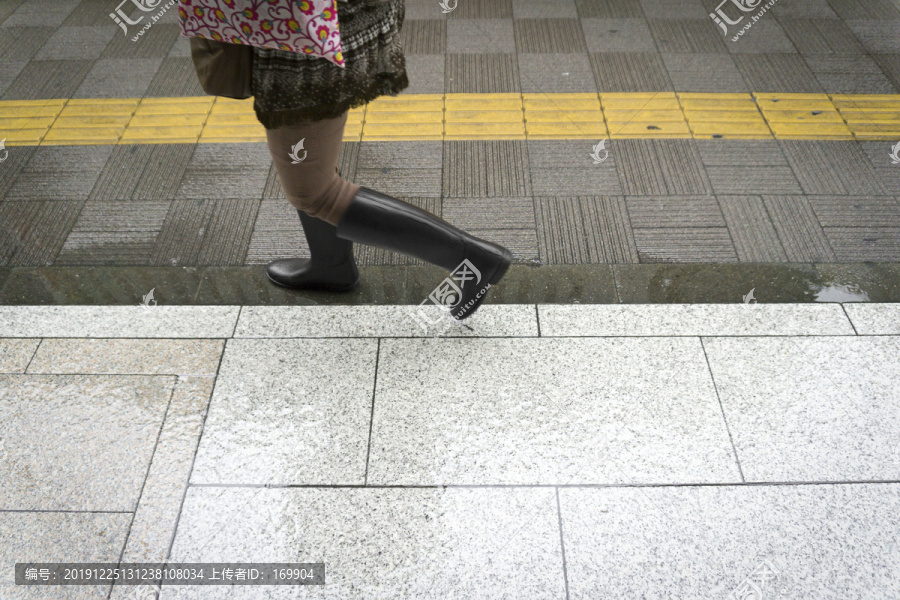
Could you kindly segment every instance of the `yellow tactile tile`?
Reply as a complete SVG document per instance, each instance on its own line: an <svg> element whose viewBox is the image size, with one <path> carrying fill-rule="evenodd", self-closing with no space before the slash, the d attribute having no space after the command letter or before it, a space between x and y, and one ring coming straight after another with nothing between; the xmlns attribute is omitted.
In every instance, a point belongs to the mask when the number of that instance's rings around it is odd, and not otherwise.
<svg viewBox="0 0 900 600"><path fill-rule="evenodd" d="M526 138L531 139L603 139L609 137L608 131L603 121L594 121L590 122L526 122Z"/></svg>
<svg viewBox="0 0 900 600"><path fill-rule="evenodd" d="M38 145L42 140L48 129L20 129L18 130L4 131L2 135L6 138L6 146L27 146Z"/></svg>
<svg viewBox="0 0 900 600"><path fill-rule="evenodd" d="M266 137L265 128L259 123L250 125L212 126L208 125L204 127L200 135L199 142L204 143L215 142L219 143L224 142L262 142L266 141Z"/></svg>
<svg viewBox="0 0 900 600"><path fill-rule="evenodd" d="M384 141L409 139L410 140L442 140L443 124L439 123L372 123L367 120L363 128L362 135L362 141Z"/></svg>
<svg viewBox="0 0 900 600"><path fill-rule="evenodd" d="M525 125L523 121L517 122L463 123L449 122L445 123L444 139L451 140L478 139L493 139L497 140L512 139L526 139L525 132Z"/></svg>
<svg viewBox="0 0 900 600"><path fill-rule="evenodd" d="M547 93L412 95L384 97L349 112L344 140L497 139L669 138L674 137L821 139L896 139L900 133L900 95L733 93L656 93L551 94ZM56 99L0 102L0 138L5 137L9 145L79 144L256 141L265 141L265 131L254 116L253 99L239 100L207 97L125 99Z"/></svg>
<svg viewBox="0 0 900 600"><path fill-rule="evenodd" d="M659 121L651 123L644 122L612 123L608 123L610 139L645 138L691 138L691 133L686 121Z"/></svg>

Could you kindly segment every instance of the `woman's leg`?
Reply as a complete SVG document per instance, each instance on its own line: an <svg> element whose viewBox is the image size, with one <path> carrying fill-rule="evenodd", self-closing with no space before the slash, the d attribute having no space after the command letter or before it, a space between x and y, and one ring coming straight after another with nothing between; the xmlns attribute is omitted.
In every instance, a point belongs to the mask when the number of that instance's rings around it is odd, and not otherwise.
<svg viewBox="0 0 900 600"><path fill-rule="evenodd" d="M267 141L281 183L289 202L295 207L311 216L319 218L333 225L338 223L360 187L344 179L338 174L337 167L347 113L340 117L294 126L267 130ZM295 147L302 142L302 149Z"/></svg>
<svg viewBox="0 0 900 600"><path fill-rule="evenodd" d="M273 261L267 267L267 274L270 280L279 285L295 289L309 289L331 291L349 291L357 285L359 276L353 256L353 242L337 238L334 225L346 209L359 187L343 179L338 172L337 167L346 115L340 118L292 127L286 127L267 131L268 144L282 186L290 203L297 209L310 250L310 259L292 258ZM296 147L302 142L303 149Z"/></svg>

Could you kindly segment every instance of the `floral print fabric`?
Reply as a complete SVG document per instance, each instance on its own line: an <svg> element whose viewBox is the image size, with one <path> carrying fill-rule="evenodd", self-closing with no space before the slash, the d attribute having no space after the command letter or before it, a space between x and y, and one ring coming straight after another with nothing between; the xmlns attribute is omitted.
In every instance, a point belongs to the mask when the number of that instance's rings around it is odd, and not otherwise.
<svg viewBox="0 0 900 600"><path fill-rule="evenodd" d="M179 0L179 12L182 34L188 37L195 37L251 46L297 52L305 55L323 57L340 67L344 66L338 21L336 0Z"/></svg>

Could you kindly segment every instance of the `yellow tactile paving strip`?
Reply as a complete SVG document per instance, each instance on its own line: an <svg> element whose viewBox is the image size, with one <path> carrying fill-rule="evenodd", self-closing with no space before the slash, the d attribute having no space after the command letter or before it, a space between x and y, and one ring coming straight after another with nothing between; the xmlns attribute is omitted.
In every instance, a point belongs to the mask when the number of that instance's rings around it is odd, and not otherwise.
<svg viewBox="0 0 900 600"><path fill-rule="evenodd" d="M550 94L479 94L409 95L382 98L350 113L345 134L346 141L417 140L667 138L900 140L900 95L680 93L650 93ZM34 100L0 102L0 138L6 138L6 145L134 144L265 141L265 133L252 110L252 99L240 101L210 97L183 97L179 98Z"/></svg>

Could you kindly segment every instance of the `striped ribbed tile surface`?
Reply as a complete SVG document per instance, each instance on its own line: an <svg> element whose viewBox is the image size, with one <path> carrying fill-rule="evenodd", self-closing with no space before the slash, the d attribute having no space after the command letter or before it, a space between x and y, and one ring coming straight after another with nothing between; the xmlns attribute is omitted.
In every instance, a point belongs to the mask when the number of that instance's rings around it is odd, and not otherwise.
<svg viewBox="0 0 900 600"><path fill-rule="evenodd" d="M818 220L823 227L841 227L848 223L861 227L889 227L900 228L900 204L893 197L827 196L810 196L809 200Z"/></svg>
<svg viewBox="0 0 900 600"><path fill-rule="evenodd" d="M531 186L527 171L528 161L527 149L525 141L449 141L444 143L443 164L443 197L513 197L531 194Z"/></svg>
<svg viewBox="0 0 900 600"><path fill-rule="evenodd" d="M159 69L156 73L147 90L146 97L197 96L206 96L206 92L202 88L197 78L193 63L190 58L175 57L164 59Z"/></svg>
<svg viewBox="0 0 900 600"><path fill-rule="evenodd" d="M446 59L446 88L448 93L507 93L520 91L518 67L518 62L515 54L447 54Z"/></svg>
<svg viewBox="0 0 900 600"><path fill-rule="evenodd" d="M448 17L452 19L470 19L474 18L491 19L512 18L513 16L511 0L467 0L463 2L458 2L456 9L449 13ZM438 10L437 4L435 9Z"/></svg>
<svg viewBox="0 0 900 600"><path fill-rule="evenodd" d="M597 83L600 92L646 92L669 91L674 89L660 56L654 53L605 52L590 54L591 63Z"/></svg>
<svg viewBox="0 0 900 600"><path fill-rule="evenodd" d="M709 17L705 19L661 18L652 18L648 19L649 26L657 43L660 52L665 53L727 53L727 48L718 30L710 25Z"/></svg>
<svg viewBox="0 0 900 600"><path fill-rule="evenodd" d="M806 197L802 196L763 196L764 203L790 262L830 262L837 259Z"/></svg>
<svg viewBox="0 0 900 600"><path fill-rule="evenodd" d="M27 266L45 266L54 262L85 201L57 201L0 202L0 266L20 267Z"/></svg>
<svg viewBox="0 0 900 600"><path fill-rule="evenodd" d="M535 198L538 223L538 239L542 258L551 264L624 263L638 263L638 256L624 201L621 197L590 197Z"/></svg>
<svg viewBox="0 0 900 600"><path fill-rule="evenodd" d="M309 257L309 250L298 214L294 208L284 200L279 199L263 200L260 205L244 264L265 264L273 260L283 258L300 257L304 258Z"/></svg>
<svg viewBox="0 0 900 600"><path fill-rule="evenodd" d="M409 55L422 54L444 54L447 46L447 23L443 20L424 19L412 20L405 20L401 31L401 37L404 53Z"/></svg>
<svg viewBox="0 0 900 600"><path fill-rule="evenodd" d="M581 25L577 19L517 19L514 21L516 46L519 53L582 53L587 51Z"/></svg>
<svg viewBox="0 0 900 600"><path fill-rule="evenodd" d="M644 16L643 12L639 3L626 0L575 0L579 18L639 18Z"/></svg>
<svg viewBox="0 0 900 600"><path fill-rule="evenodd" d="M670 262L737 262L737 256L727 228L662 228L634 229L634 237L641 263Z"/></svg>
<svg viewBox="0 0 900 600"><path fill-rule="evenodd" d="M158 236L169 209L170 202L98 201L87 201L84 206L55 263L59 265L147 265Z"/></svg>
<svg viewBox="0 0 900 600"><path fill-rule="evenodd" d="M738 258L742 262L787 262L787 256L767 213L762 200L759 196L718 196L718 201L731 235Z"/></svg>
<svg viewBox="0 0 900 600"><path fill-rule="evenodd" d="M819 93L823 91L822 87L801 56L794 54L742 54L734 56L735 63L751 89L760 92L782 92Z"/></svg>
<svg viewBox="0 0 900 600"><path fill-rule="evenodd" d="M129 36L118 31L116 36L106 48L101 58L130 59L145 58L162 58L167 56L176 40L180 35L180 27L177 25L161 23L156 23L142 34L137 42L131 40L139 28L131 27Z"/></svg>
<svg viewBox="0 0 900 600"><path fill-rule="evenodd" d="M93 66L92 60L49 60L47 61L32 61L27 64L4 92L1 100L19 100L65 98L72 98Z"/></svg>
<svg viewBox="0 0 900 600"><path fill-rule="evenodd" d="M865 194L880 195L888 192L881 187L873 168L856 142L794 141L782 141L781 146L801 184L805 193L817 195L838 194Z"/></svg>
<svg viewBox="0 0 900 600"><path fill-rule="evenodd" d="M842 21L834 19L821 19L805 18L801 19L787 18L780 21L786 33L801 54L819 55L836 54L841 55L862 54L866 51L850 30Z"/></svg>
<svg viewBox="0 0 900 600"><path fill-rule="evenodd" d="M725 227L725 222L717 201L713 196L686 196L640 197L636 196L625 198L631 225L635 228L698 227Z"/></svg>

